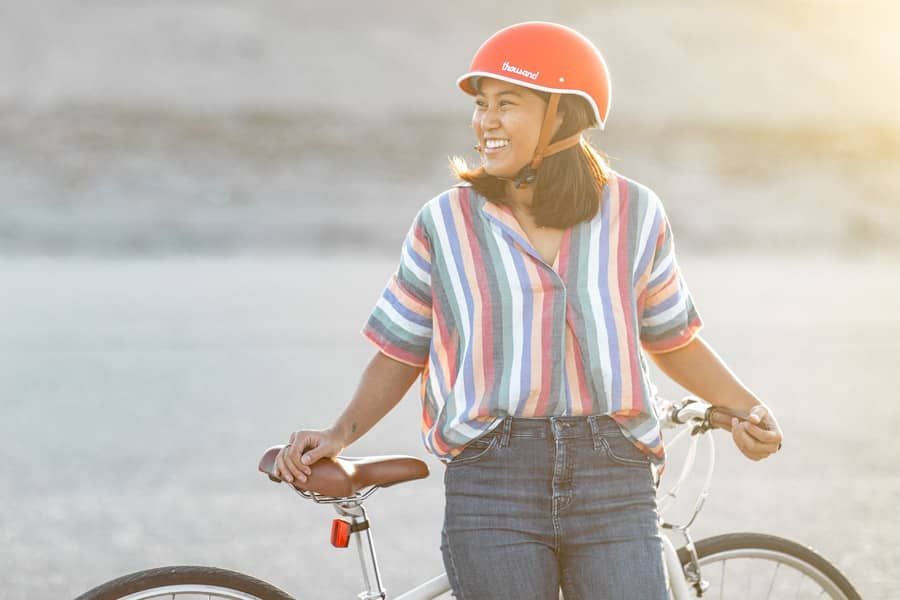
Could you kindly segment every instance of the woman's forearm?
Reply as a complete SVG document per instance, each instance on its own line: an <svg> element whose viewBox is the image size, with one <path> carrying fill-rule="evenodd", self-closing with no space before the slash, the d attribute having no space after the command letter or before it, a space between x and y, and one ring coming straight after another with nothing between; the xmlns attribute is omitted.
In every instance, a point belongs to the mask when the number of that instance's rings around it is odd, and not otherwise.
<svg viewBox="0 0 900 600"><path fill-rule="evenodd" d="M331 428L339 434L346 448L365 434L393 408L403 397L422 369L395 360L378 351L369 363L364 371L356 391L351 401Z"/></svg>
<svg viewBox="0 0 900 600"><path fill-rule="evenodd" d="M753 406L762 402L741 383L714 351L701 337L697 336L690 344L670 352L649 354L658 367L671 379L692 393L712 404L746 412Z"/></svg>

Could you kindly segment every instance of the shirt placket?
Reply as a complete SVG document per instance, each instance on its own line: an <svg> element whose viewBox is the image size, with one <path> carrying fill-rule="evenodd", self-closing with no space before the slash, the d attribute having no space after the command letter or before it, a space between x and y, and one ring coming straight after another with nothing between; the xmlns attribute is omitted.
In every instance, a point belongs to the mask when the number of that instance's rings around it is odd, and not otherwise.
<svg viewBox="0 0 900 600"><path fill-rule="evenodd" d="M560 367L561 390L565 405L563 415L569 414L571 410L569 403L568 375L566 361L566 343L568 312L568 300L567 287L564 279L554 267L546 262L533 246L519 226L506 220L516 220L511 214L504 212L496 215L486 209L487 216L497 224L512 247L537 261L540 267L549 270L559 285L559 290L562 295L562 302L557 305L562 306L561 327L559 318L554 314L554 334L557 338L556 342ZM557 255L557 263L561 264L566 238L564 237ZM571 232L565 235L570 236Z"/></svg>

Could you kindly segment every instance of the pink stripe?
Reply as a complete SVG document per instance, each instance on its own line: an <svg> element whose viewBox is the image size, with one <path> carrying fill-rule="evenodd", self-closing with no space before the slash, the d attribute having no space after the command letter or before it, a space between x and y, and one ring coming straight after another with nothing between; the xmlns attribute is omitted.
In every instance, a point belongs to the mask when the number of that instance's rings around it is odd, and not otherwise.
<svg viewBox="0 0 900 600"><path fill-rule="evenodd" d="M619 285L620 311L624 322L624 330L627 341L627 352L624 356L623 368L627 370L629 385L627 396L632 399L631 405L633 409L644 410L644 403L641 385L635 385L640 379L637 353L638 349L635 338L635 327L634 316L630 311L626 311L622 307L629 304L628 299L633 295L634 291L631 284L632 276L629 266L629 257L627 252L619 252L617 259L620 275L618 279ZM623 186L620 198L620 232L625 238L629 229L629 195L627 186ZM623 395L625 390L623 385Z"/></svg>
<svg viewBox="0 0 900 600"><path fill-rule="evenodd" d="M549 407L551 397L557 391L550 389L553 370L553 364L554 352L550 345L553 339L552 335L554 324L552 317L554 313L554 303L552 289L555 277L543 268L539 268L539 274L543 291L543 315L548 316L542 319L542 337L543 341L542 346L541 391L536 408L537 414L544 415Z"/></svg>
<svg viewBox="0 0 900 600"><path fill-rule="evenodd" d="M412 248L426 260L430 261L431 257L428 238L425 235L424 228L420 225L414 229L414 234Z"/></svg>
<svg viewBox="0 0 900 600"><path fill-rule="evenodd" d="M522 415L526 417L535 416L538 398L541 393L540 384L543 380L542 366L543 332L541 325L543 321L543 304L534 301L531 327L532 335L531 340L524 340L524 343L530 344L531 371L530 384ZM532 289L538 289L542 284L534 258L526 254L524 258L524 267L528 277L527 285Z"/></svg>
<svg viewBox="0 0 900 600"><path fill-rule="evenodd" d="M565 326L563 334L566 339L565 349L566 353L565 362L567 366L565 374L569 390L572 414L578 415L593 414L593 402L588 388L580 354L580 346L575 335L571 330L569 323L568 297L567 296L565 311ZM570 264L572 234L574 226L566 231L561 244L558 263L558 272L564 283L568 286L567 276Z"/></svg>
<svg viewBox="0 0 900 600"><path fill-rule="evenodd" d="M392 291L402 305L406 308L422 316L427 317L431 315L431 306L423 303L416 297L408 293L399 283L395 273L391 278L388 285L388 289Z"/></svg>
<svg viewBox="0 0 900 600"><path fill-rule="evenodd" d="M463 447L460 447L451 449L451 447L444 438L438 428L433 431L433 435L431 439L431 446L441 455L449 455L454 456L458 454L462 451Z"/></svg>
<svg viewBox="0 0 900 600"><path fill-rule="evenodd" d="M373 330L367 328L363 332L366 338L376 345L381 352L394 359L412 366L424 366L419 356L406 351L390 343L379 335Z"/></svg>
<svg viewBox="0 0 900 600"><path fill-rule="evenodd" d="M626 327L622 298L621 280L625 275L620 275L620 267L618 259L610 260L608 278L606 282L611 304L610 309L613 316L614 332L610 332L618 342L617 346L618 352L619 375L621 382L621 397L609 399L612 408L630 409L632 401L632 387L631 372L628 366L631 359L629 349L623 342L627 339L627 334L623 336L623 331ZM610 198L611 203L609 216L610 228L609 242L610 246L610 256L617 256L620 247L619 241L622 230L622 209L628 198L627 183L616 177L616 185L612 188Z"/></svg>
<svg viewBox="0 0 900 600"><path fill-rule="evenodd" d="M557 272L565 284L566 282L566 274L568 270L569 262L569 253L571 241L571 237L574 226L565 231L561 243L557 263Z"/></svg>
<svg viewBox="0 0 900 600"><path fill-rule="evenodd" d="M480 297L482 321L476 325L481 331L482 388L475 388L481 398L485 391L493 386L494 378L493 351L494 347L493 324L493 306L494 302L490 295L490 287L486 265L488 260L483 254L477 238L473 238L469 245L473 262L475 266L475 278ZM475 227L471 195L469 188L458 188L465 228L469 231L474 231Z"/></svg>
<svg viewBox="0 0 900 600"><path fill-rule="evenodd" d="M463 200L458 193L460 188L456 188L449 203L451 214L458 237L461 258L463 263L463 272L460 277L468 282L473 302L472 312L475 316L481 314L481 296L478 284L471 284L478 281L476 266L472 253L472 245L469 240L469 230L463 212ZM465 399L468 411L466 419L474 419L479 408L479 400L484 397L485 384L483 355L484 351L481 322L476 321L471 324L471 334L470 346L472 350L471 360L473 369L473 382L475 397Z"/></svg>
<svg viewBox="0 0 900 600"><path fill-rule="evenodd" d="M702 322L698 316L695 316L684 329L684 333L675 339L669 339L661 341L644 343L643 346L648 352L665 352L675 350L685 346L693 340L693 338L702 326Z"/></svg>
<svg viewBox="0 0 900 600"><path fill-rule="evenodd" d="M429 403L426 400L426 396L430 370L430 361L427 361L420 376L420 384L419 388L420 398L422 398L421 425L422 435L426 434L434 426L436 413L428 410Z"/></svg>
<svg viewBox="0 0 900 600"><path fill-rule="evenodd" d="M581 358L581 348L576 336L571 334L573 357L575 368L574 373L575 378L574 382L580 397L581 405L581 412L578 414L591 414L595 412L594 401L590 393L586 375Z"/></svg>
<svg viewBox="0 0 900 600"><path fill-rule="evenodd" d="M438 365L441 370L441 375L447 387L446 392L451 392L457 371L456 358L456 344L459 336L454 333L452 339L447 327L447 319L444 315L443 303L438 302L434 304L433 335L437 337L433 341L436 353Z"/></svg>

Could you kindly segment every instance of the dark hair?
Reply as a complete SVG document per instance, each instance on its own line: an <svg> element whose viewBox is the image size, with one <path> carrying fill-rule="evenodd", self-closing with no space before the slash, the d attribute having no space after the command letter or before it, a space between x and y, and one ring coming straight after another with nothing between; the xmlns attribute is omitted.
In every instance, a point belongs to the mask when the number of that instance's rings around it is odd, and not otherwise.
<svg viewBox="0 0 900 600"><path fill-rule="evenodd" d="M590 145L585 138L579 144L544 159L538 170L533 194L532 215L537 225L563 229L594 217L599 209L602 192L609 177L609 168L606 157ZM452 173L460 180L469 182L474 190L495 204L507 204L505 197L507 181L489 174L481 167L470 169L463 157L455 156L450 159ZM597 125L592 109L585 99L573 94L563 94L560 99L559 110L563 120L551 143ZM545 102L549 100L549 94L539 91L529 90L543 98Z"/></svg>

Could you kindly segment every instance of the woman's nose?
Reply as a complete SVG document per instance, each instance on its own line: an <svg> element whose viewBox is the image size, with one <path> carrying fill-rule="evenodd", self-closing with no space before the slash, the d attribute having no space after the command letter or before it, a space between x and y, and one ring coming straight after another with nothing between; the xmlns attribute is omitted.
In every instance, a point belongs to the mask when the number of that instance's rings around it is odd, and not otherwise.
<svg viewBox="0 0 900 600"><path fill-rule="evenodd" d="M495 129L499 127L500 120L498 111L494 109L485 109L482 113L480 123L481 128L486 131Z"/></svg>

